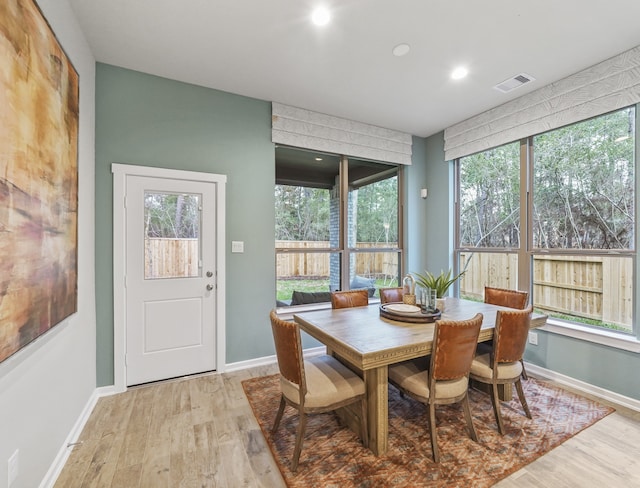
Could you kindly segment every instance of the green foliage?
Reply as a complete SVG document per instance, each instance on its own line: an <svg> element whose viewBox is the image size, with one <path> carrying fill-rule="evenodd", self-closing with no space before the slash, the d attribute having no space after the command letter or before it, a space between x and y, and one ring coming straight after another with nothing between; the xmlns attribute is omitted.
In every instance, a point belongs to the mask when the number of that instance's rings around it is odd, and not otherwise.
<svg viewBox="0 0 640 488"><path fill-rule="evenodd" d="M329 241L330 195L328 190L322 189L298 186L276 185L275 190L275 207L276 223L275 236L276 240L305 241Z"/></svg>
<svg viewBox="0 0 640 488"><path fill-rule="evenodd" d="M398 208L397 177L396 176L358 188L356 210L357 208L356 236L357 242L386 243L384 244L398 242Z"/></svg>
<svg viewBox="0 0 640 488"><path fill-rule="evenodd" d="M452 270L450 269L445 273L442 269L439 275L435 275L425 270L425 274L417 273L411 273L414 275L417 284L425 288L436 290L437 298L442 298L447 292L451 285L465 273L465 269L457 275L452 277Z"/></svg>
<svg viewBox="0 0 640 488"><path fill-rule="evenodd" d="M520 177L520 145L516 142L495 148L461 159L460 170L460 208L461 216L460 220L461 244L468 247L519 247L520 225L519 218L520 208L519 199Z"/></svg>
<svg viewBox="0 0 640 488"><path fill-rule="evenodd" d="M541 134L533 137L532 196L532 216L533 244L535 248L556 249L632 249L634 236L635 149L635 110L631 107ZM520 143L514 142L460 159L460 245L465 247L508 248L520 248L520 198L521 190Z"/></svg>
<svg viewBox="0 0 640 488"><path fill-rule="evenodd" d="M624 109L534 137L534 165L535 169L533 201L534 229L534 246L544 248L579 249L633 249L635 169L634 164L634 110Z"/></svg>
<svg viewBox="0 0 640 488"><path fill-rule="evenodd" d="M275 240L302 241L330 241L330 190L300 186L275 185L275 209L276 223ZM355 207L355 218L349 220L349 230L355 228L357 242L394 243L398 241L398 203L397 176L394 176L351 190L349 195Z"/></svg>
<svg viewBox="0 0 640 488"><path fill-rule="evenodd" d="M145 197L145 236L149 238L199 238L200 216L199 207L201 198L197 195L184 194L156 193L146 192Z"/></svg>

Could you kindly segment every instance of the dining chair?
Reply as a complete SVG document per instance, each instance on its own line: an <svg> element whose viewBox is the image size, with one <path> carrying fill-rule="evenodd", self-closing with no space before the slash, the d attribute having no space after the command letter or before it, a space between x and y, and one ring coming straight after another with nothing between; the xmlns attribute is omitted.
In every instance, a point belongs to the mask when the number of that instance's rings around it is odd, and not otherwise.
<svg viewBox="0 0 640 488"><path fill-rule="evenodd" d="M478 338L484 315L478 313L471 319L459 321L441 320L435 322L435 326L432 351L428 369L421 367L421 358L389 366L388 373L389 381L403 393L427 405L429 413L428 420L433 456L435 463L440 461L435 418L435 406L443 404L462 403L465 418L470 436L474 441L478 441L471 414L468 398L468 390L469 372L475 353Z"/></svg>
<svg viewBox="0 0 640 488"><path fill-rule="evenodd" d="M524 309L527 307L528 299L528 292L508 289L484 286L484 301L485 303L517 309ZM521 360L522 370L522 376L526 381L528 378L523 360Z"/></svg>
<svg viewBox="0 0 640 488"><path fill-rule="evenodd" d="M524 393L521 381L522 365L521 360L525 348L531 321L532 307L522 310L515 310L511 311L501 310L497 311L492 351L488 353L476 355L471 364L470 379L491 385L491 399L499 432L504 435L504 428L500 410L498 391L498 384L515 384L518 396L527 417L532 418Z"/></svg>
<svg viewBox="0 0 640 488"><path fill-rule="evenodd" d="M356 402L360 402L360 435L364 446L368 447L368 437L365 388L364 382L359 376L333 357L324 354L304 360L299 327L295 322L285 321L277 317L275 310L271 310L270 317L280 375L281 398L279 408L272 429L272 434L277 431L287 404L298 411L298 425L291 470L296 473L302 448L306 426L307 414L326 413Z"/></svg>
<svg viewBox="0 0 640 488"><path fill-rule="evenodd" d="M403 287L392 287L390 288L380 288L379 290L380 300L382 304L393 302L403 302Z"/></svg>
<svg viewBox="0 0 640 488"><path fill-rule="evenodd" d="M528 292L522 291L484 286L484 302L490 304L518 309L524 309L527 307L528 297Z"/></svg>
<svg viewBox="0 0 640 488"><path fill-rule="evenodd" d="M333 309L349 308L353 307L366 306L370 303L368 301L369 295L367 289L359 289L355 290L337 291L331 293L331 303Z"/></svg>

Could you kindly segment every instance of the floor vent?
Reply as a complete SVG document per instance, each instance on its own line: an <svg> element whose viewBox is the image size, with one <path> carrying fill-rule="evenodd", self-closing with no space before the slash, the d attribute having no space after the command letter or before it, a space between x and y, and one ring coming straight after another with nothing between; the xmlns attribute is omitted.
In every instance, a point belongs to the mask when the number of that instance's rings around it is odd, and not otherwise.
<svg viewBox="0 0 640 488"><path fill-rule="evenodd" d="M523 85L535 80L535 78L525 73L521 73L500 83L494 86L495 89L504 93L507 93Z"/></svg>

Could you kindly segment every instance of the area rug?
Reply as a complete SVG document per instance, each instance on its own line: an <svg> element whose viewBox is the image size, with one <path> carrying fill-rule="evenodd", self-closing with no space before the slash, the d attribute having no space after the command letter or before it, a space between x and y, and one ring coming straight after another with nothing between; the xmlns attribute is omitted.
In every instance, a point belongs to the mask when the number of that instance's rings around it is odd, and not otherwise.
<svg viewBox="0 0 640 488"><path fill-rule="evenodd" d="M533 419L526 418L516 395L512 401L500 403L506 432L504 436L498 433L489 395L470 389L470 404L479 442L474 442L468 435L461 407L457 405L438 406L436 413L437 432L441 458L439 465L433 462L428 427L427 410L424 405L406 397L402 398L393 386L389 386L389 425L388 452L379 458L362 446L356 434L339 424L333 413L309 416L303 448L297 473L290 471L298 414L288 406L278 431L274 436L270 431L278 408L280 395L278 375L243 380L243 388L269 446L287 484L291 488L470 487L478 488L491 486L549 451L615 410L537 379L529 378L523 385Z"/></svg>

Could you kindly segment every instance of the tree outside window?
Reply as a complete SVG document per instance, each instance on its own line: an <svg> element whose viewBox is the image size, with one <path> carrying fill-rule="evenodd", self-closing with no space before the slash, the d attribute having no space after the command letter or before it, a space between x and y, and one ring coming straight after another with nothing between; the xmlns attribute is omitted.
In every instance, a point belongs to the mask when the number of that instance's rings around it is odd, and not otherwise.
<svg viewBox="0 0 640 488"><path fill-rule="evenodd" d="M525 282L534 306L556 320L632 333L635 238L635 107L630 107L457 160L458 188L457 254L460 268L467 268L460 287L461 296L481 300L485 285L515 289ZM529 266L519 265L519 259L530 262ZM520 192L524 181L529 192ZM528 162L526 154L534 156Z"/></svg>

